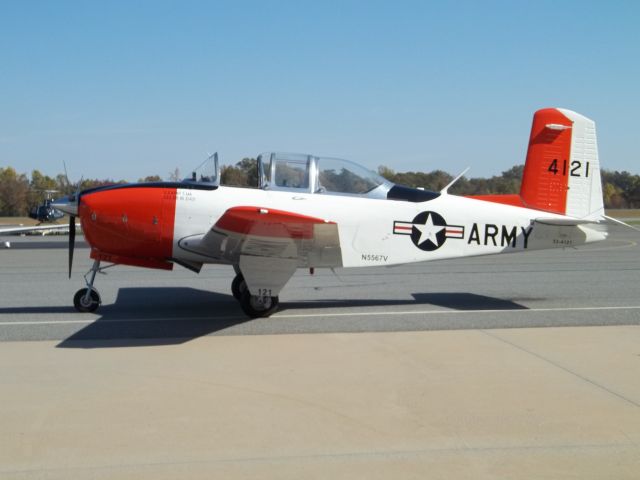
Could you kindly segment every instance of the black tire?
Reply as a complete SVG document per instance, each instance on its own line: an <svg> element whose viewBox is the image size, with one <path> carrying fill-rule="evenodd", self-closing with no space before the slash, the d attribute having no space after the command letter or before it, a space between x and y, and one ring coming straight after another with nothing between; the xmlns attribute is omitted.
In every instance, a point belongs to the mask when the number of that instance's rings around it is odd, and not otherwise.
<svg viewBox="0 0 640 480"><path fill-rule="evenodd" d="M76 292L74 299L74 305L76 309L80 312L94 312L99 306L101 302L100 296L96 290L91 289L89 301L86 303L85 298L88 288L83 288Z"/></svg>
<svg viewBox="0 0 640 480"><path fill-rule="evenodd" d="M279 296L267 297L252 296L247 288L243 293L240 300L241 307L245 314L251 318L257 318L268 317L277 311L279 303Z"/></svg>
<svg viewBox="0 0 640 480"><path fill-rule="evenodd" d="M242 274L238 274L233 280L231 286L232 293L234 297L240 302L242 297L243 292L247 290L246 283Z"/></svg>

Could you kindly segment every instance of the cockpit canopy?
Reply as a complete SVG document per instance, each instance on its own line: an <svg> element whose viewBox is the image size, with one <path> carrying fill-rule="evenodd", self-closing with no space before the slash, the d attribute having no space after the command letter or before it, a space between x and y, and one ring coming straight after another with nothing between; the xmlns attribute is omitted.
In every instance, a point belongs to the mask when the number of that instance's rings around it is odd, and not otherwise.
<svg viewBox="0 0 640 480"><path fill-rule="evenodd" d="M268 190L304 193L352 196L413 202L424 202L438 197L440 193L393 184L379 175L355 163L346 160L302 154L284 153L263 153L257 157L258 179L258 188ZM182 181L183 188L195 188L209 190L218 189L221 176L217 153L215 153L194 170L191 176Z"/></svg>
<svg viewBox="0 0 640 480"><path fill-rule="evenodd" d="M184 179L183 182L188 183L192 183L208 185L212 187L216 187L219 186L220 180L220 170L217 152L208 157L208 158L192 171L191 176Z"/></svg>
<svg viewBox="0 0 640 480"><path fill-rule="evenodd" d="M387 193L394 185L378 175L357 164L346 160L302 154L282 153L264 153L258 156L259 187L264 189L305 193L309 193L364 196L371 198L387 198Z"/></svg>

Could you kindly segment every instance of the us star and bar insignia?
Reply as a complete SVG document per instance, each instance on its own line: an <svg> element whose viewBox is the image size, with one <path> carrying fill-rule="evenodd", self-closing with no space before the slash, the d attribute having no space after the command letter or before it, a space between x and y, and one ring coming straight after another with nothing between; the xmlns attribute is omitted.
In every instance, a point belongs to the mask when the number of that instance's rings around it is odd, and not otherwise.
<svg viewBox="0 0 640 480"><path fill-rule="evenodd" d="M441 247L445 242L447 238L458 239L464 239L465 226L455 225L448 225L444 218L436 212L426 211L417 215L411 222L401 221L394 221L393 229L393 233L399 235L409 235L415 246L425 251L432 251Z"/></svg>

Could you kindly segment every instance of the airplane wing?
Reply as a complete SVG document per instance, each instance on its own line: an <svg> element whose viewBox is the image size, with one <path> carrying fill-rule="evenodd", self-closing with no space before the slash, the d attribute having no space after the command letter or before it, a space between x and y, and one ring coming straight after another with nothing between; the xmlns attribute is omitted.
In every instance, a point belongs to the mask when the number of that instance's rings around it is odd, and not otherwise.
<svg viewBox="0 0 640 480"><path fill-rule="evenodd" d="M69 224L56 224L54 225L25 226L13 227L6 227L4 228L0 226L0 234L7 234L26 233L36 231L69 231ZM78 224L75 226L79 226Z"/></svg>
<svg viewBox="0 0 640 480"><path fill-rule="evenodd" d="M248 255L278 259L297 259L300 266L323 266L327 264L335 265L334 261L337 256L341 258L337 225L333 222L318 218L280 210L248 206L240 206L228 209L198 244L198 249L203 250L209 255L234 263L239 260L240 255Z"/></svg>
<svg viewBox="0 0 640 480"><path fill-rule="evenodd" d="M341 252L337 224L328 220L275 209L267 209L251 206L241 206L228 209L201 239L185 239L180 241L181 247L207 256L228 262L239 266L251 292L262 292L267 291L276 296L298 267L310 267L333 266L341 263Z"/></svg>

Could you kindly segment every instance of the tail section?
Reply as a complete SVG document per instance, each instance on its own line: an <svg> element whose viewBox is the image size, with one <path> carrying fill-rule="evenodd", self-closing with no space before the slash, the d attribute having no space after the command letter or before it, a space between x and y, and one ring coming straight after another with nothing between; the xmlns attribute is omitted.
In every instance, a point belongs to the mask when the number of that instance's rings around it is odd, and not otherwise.
<svg viewBox="0 0 640 480"><path fill-rule="evenodd" d="M550 108L537 111L534 116L520 194L521 200L526 207L583 219L599 219L604 214L602 192L595 126L593 121L575 112L563 109Z"/></svg>
<svg viewBox="0 0 640 480"><path fill-rule="evenodd" d="M583 220L599 220L603 218L604 210L595 126L593 121L573 111L556 108L538 110L534 115L521 188L519 195L477 195L470 198L534 209L569 216Z"/></svg>

